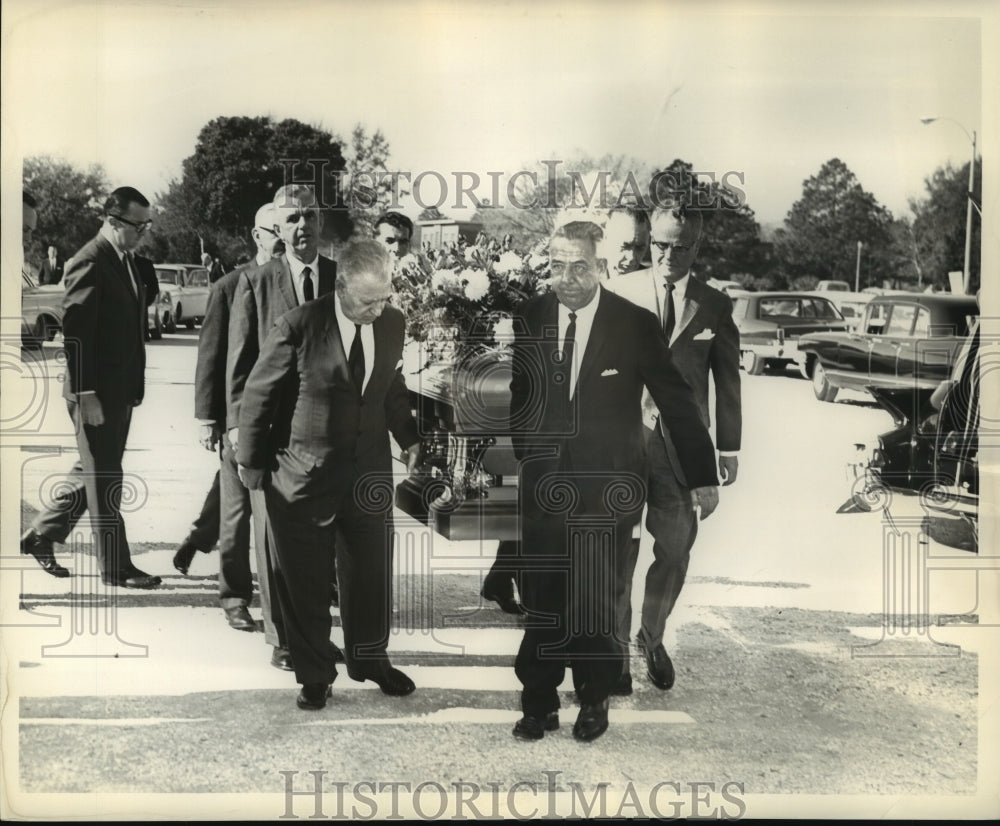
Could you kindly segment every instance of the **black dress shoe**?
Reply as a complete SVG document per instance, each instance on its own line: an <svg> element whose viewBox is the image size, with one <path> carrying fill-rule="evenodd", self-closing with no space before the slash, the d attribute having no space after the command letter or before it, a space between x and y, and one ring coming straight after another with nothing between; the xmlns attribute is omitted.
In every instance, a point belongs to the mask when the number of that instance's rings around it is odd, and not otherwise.
<svg viewBox="0 0 1000 826"><path fill-rule="evenodd" d="M184 542L179 547L173 557L172 563L175 569L183 575L187 575L190 566L194 557L198 550L195 546L188 542Z"/></svg>
<svg viewBox="0 0 1000 826"><path fill-rule="evenodd" d="M159 576L148 574L133 566L131 569L113 574L102 574L102 582L106 585L138 589L153 589L159 586L162 580Z"/></svg>
<svg viewBox="0 0 1000 826"><path fill-rule="evenodd" d="M340 664L345 662L345 656L342 650L335 644L331 640L330 644L333 654L334 662Z"/></svg>
<svg viewBox="0 0 1000 826"><path fill-rule="evenodd" d="M290 652L285 648L274 646L270 663L275 668L286 671L293 671L294 669Z"/></svg>
<svg viewBox="0 0 1000 826"><path fill-rule="evenodd" d="M651 682L658 688L662 690L668 690L673 686L675 679L675 672L672 662L661 643L653 648L648 647L640 635L638 642L646 662L647 668L647 674Z"/></svg>
<svg viewBox="0 0 1000 826"><path fill-rule="evenodd" d="M301 689L296 701L298 708L305 710L319 710L325 707L327 699L332 696L332 685L325 683L308 683L302 685Z"/></svg>
<svg viewBox="0 0 1000 826"><path fill-rule="evenodd" d="M542 717L527 715L518 720L513 729L513 735L516 739L525 740L539 740L543 738L546 731L556 731L559 727L558 711L553 711Z"/></svg>
<svg viewBox="0 0 1000 826"><path fill-rule="evenodd" d="M42 569L51 575L58 578L65 578L70 576L70 572L55 560L52 541L46 537L38 535L34 530L29 528L22 536L20 542L20 552L34 557Z"/></svg>
<svg viewBox="0 0 1000 826"><path fill-rule="evenodd" d="M362 682L368 679L378 684L382 692L390 696L405 696L415 691L415 685L410 678L397 668L389 666L380 671L359 676L350 675L353 680Z"/></svg>
<svg viewBox="0 0 1000 826"><path fill-rule="evenodd" d="M624 671L615 687L611 692L613 696L630 696L633 692L633 687L631 675L629 671Z"/></svg>
<svg viewBox="0 0 1000 826"><path fill-rule="evenodd" d="M597 739L608 729L608 718L609 700L605 698L603 702L595 704L583 704L573 728L573 738L583 742L587 742Z"/></svg>
<svg viewBox="0 0 1000 826"><path fill-rule="evenodd" d="M251 632L256 632L256 624L245 605L238 605L237 606L229 607L223 609L228 623L231 628L242 631Z"/></svg>
<svg viewBox="0 0 1000 826"><path fill-rule="evenodd" d="M339 607L339 590L336 580L331 583L331 607Z"/></svg>
<svg viewBox="0 0 1000 826"><path fill-rule="evenodd" d="M503 593L491 590L484 585L480 592L480 596L488 600L496 602L503 612L512 615L523 615L525 612L523 607L514 597L512 592L505 592Z"/></svg>

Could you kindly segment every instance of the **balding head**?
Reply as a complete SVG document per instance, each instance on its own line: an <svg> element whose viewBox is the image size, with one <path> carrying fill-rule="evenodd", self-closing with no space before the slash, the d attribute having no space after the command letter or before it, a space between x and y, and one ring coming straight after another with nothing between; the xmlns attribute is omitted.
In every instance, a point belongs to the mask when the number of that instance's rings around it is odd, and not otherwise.
<svg viewBox="0 0 1000 826"><path fill-rule="evenodd" d="M277 211L270 201L260 207L255 216L255 225L251 233L257 249L256 260L261 264L272 258L280 256L284 251L284 245L276 231L276 226L278 222Z"/></svg>
<svg viewBox="0 0 1000 826"><path fill-rule="evenodd" d="M356 324L371 324L382 312L391 295L390 255L381 244L373 240L363 240L351 243L342 252L338 260L338 272L336 288L344 314Z"/></svg>

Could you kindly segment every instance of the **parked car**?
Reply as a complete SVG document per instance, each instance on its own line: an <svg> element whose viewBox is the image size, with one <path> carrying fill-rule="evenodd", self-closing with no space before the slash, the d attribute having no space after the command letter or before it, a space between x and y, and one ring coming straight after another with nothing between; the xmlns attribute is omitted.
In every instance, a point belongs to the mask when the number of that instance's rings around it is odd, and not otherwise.
<svg viewBox="0 0 1000 826"><path fill-rule="evenodd" d="M730 295L734 302L734 320L740 333L741 366L751 375L760 375L766 369L784 370L787 365L796 364L803 370L803 360L798 347L799 335L818 331L844 331L848 326L830 299L802 292L786 291L773 291L753 293L732 291Z"/></svg>
<svg viewBox="0 0 1000 826"><path fill-rule="evenodd" d="M805 373L812 381L815 395L819 400L833 402L840 388L869 391L873 388L924 388L932 390L949 375L956 354L969 332L971 322L979 315L975 297L944 294L895 293L872 298L866 309L861 327L852 332L812 333L799 339L799 349L805 359Z"/></svg>
<svg viewBox="0 0 1000 826"><path fill-rule="evenodd" d="M208 270L200 265L174 264L156 264L155 269L160 288L160 294L157 303L162 331L175 332L178 325L183 324L189 329L193 329L196 324L203 321L206 310L210 284Z"/></svg>
<svg viewBox="0 0 1000 826"><path fill-rule="evenodd" d="M735 291L748 291L742 285L735 281L729 280L725 280L709 279L706 283L711 287L722 292L729 294Z"/></svg>
<svg viewBox="0 0 1000 826"><path fill-rule="evenodd" d="M39 348L44 342L53 340L55 335L62 330L64 286L60 283L52 285L38 285L26 273L22 272L22 289L21 302L22 312L21 335L22 346Z"/></svg>
<svg viewBox="0 0 1000 826"><path fill-rule="evenodd" d="M872 388L874 397L893 417L895 428L878 436L873 443L856 445L858 457L848 466L855 480L851 500L841 510L872 510L874 504L891 505L891 496L917 497L929 515L939 517L928 526L935 539L950 545L976 551L978 545L978 509L979 497L978 430L980 410L979 328L976 322L956 358L949 377L934 390L925 387L893 388Z"/></svg>
<svg viewBox="0 0 1000 826"><path fill-rule="evenodd" d="M163 331L163 314L168 308L161 307L161 294L158 290L151 303L147 303L147 339L158 340L162 339Z"/></svg>
<svg viewBox="0 0 1000 826"><path fill-rule="evenodd" d="M851 290L850 285L846 281L838 280L819 280L816 290L820 292L848 292Z"/></svg>
<svg viewBox="0 0 1000 826"><path fill-rule="evenodd" d="M827 298L835 305L847 323L849 330L857 330L861 325L865 309L874 296L872 294L851 292L834 291L822 292L817 291L812 294Z"/></svg>

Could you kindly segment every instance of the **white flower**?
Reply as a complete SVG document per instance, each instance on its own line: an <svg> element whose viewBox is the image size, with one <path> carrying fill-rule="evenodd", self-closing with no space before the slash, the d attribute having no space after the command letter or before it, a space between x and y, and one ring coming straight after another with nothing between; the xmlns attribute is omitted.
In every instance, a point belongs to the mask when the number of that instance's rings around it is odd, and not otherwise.
<svg viewBox="0 0 1000 826"><path fill-rule="evenodd" d="M496 339L498 343L509 343L513 341L514 337L514 324L512 318L501 318L496 323L494 331Z"/></svg>
<svg viewBox="0 0 1000 826"><path fill-rule="evenodd" d="M431 286L433 291L442 291L449 292L460 285L453 272L449 270L441 269L434 272L431 279Z"/></svg>
<svg viewBox="0 0 1000 826"><path fill-rule="evenodd" d="M512 251L507 251L502 254L494 267L495 271L499 273L511 273L520 270L522 266L522 259L518 254Z"/></svg>
<svg viewBox="0 0 1000 826"><path fill-rule="evenodd" d="M477 255L477 247L473 246L469 246L465 248L464 256L466 261L472 261Z"/></svg>
<svg viewBox="0 0 1000 826"><path fill-rule="evenodd" d="M484 297L488 292L490 287L490 280L488 275L484 270L466 269L461 272L459 276L459 280L464 283L464 291L467 298L472 301L478 301Z"/></svg>

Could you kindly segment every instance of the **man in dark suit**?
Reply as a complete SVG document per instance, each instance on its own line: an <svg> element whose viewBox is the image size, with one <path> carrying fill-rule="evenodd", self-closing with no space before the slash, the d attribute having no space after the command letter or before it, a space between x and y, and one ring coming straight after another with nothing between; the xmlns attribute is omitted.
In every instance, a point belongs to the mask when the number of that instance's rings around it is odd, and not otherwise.
<svg viewBox="0 0 1000 826"><path fill-rule="evenodd" d="M226 372L229 324L235 291L242 272L265 264L284 253L284 247L275 230L276 216L272 203L259 207L251 234L257 249L256 258L216 281L212 286L200 335L195 380L195 415L202 427L201 443L209 450L220 450L220 466L200 513L191 530L174 555L173 566L186 576L196 551L208 553L219 543L219 588L220 602L229 625L234 629L251 632L257 629L248 609L253 593L249 552L251 510L249 493L239 480L234 452L226 430ZM265 564L260 571L262 602L269 614L268 590ZM263 518L257 529L265 531Z"/></svg>
<svg viewBox="0 0 1000 826"><path fill-rule="evenodd" d="M336 278L336 263L318 254L322 217L313 190L310 186L292 184L279 188L273 200L276 215L274 229L285 246L285 254L261 266L244 271L239 278L234 295L228 334L226 385L228 435L234 451L238 451L240 410L246 381L257 360L263 343L277 319L287 311L332 291ZM292 661L287 648L280 607L274 590L269 567L272 558L267 549L266 504L262 490L251 490L251 503L254 516L256 555L266 640L274 648L271 664L284 670L292 670Z"/></svg>
<svg viewBox="0 0 1000 826"><path fill-rule="evenodd" d="M151 223L149 202L135 189L125 186L112 192L104 206L104 222L99 234L73 257L66 266L63 329L67 360L64 394L75 428L80 457L71 471L69 484L48 509L41 512L21 540L21 552L33 554L46 572L59 577L69 576L68 571L54 560L52 542L64 542L84 511L89 508L95 537L95 550L104 584L126 587L155 588L161 581L133 566L120 507L123 479L122 460L130 425L132 409L142 401L144 390L146 302L145 283L153 264L131 253Z"/></svg>
<svg viewBox="0 0 1000 826"><path fill-rule="evenodd" d="M296 678L303 686L296 703L303 709L323 708L337 673L330 638L329 586L335 563L341 588L340 606L348 674L354 681L373 680L387 695L405 695L415 690L411 679L390 664L387 652L391 608L392 474L389 434L406 450L408 469L415 467L420 442L401 371L405 317L386 305L392 293L388 254L375 240L350 244L341 255L336 291L279 317L244 387L239 423L240 436L237 454L241 477L251 490L262 490L266 498L275 581Z"/></svg>
<svg viewBox="0 0 1000 826"><path fill-rule="evenodd" d="M63 263L59 260L57 248L53 246L49 246L47 252L47 257L43 260L39 274L38 280L40 285L52 285L57 284L62 280L63 274Z"/></svg>
<svg viewBox="0 0 1000 826"><path fill-rule="evenodd" d="M733 320L731 298L691 276L691 266L696 257L702 229L701 212L679 208L655 209L651 220L652 268L613 278L608 287L638 305L656 313L667 335L674 362L694 392L702 422L709 427L709 374L714 382L716 441L719 452L719 471L724 486L736 481L741 434L741 408L739 362L739 333ZM674 684L674 666L662 643L666 623L683 586L698 523L688 484L677 454L677 438L662 417L655 421L655 409L647 396L645 403L649 468L646 527L654 539L652 564L647 572L638 640L652 684L665 691ZM631 584L640 542L633 541L619 602L620 635L627 640L631 630ZM625 695L632 692L631 675L626 668L615 693Z"/></svg>
<svg viewBox="0 0 1000 826"><path fill-rule="evenodd" d="M558 727L558 690L569 658L581 708L572 733L581 742L598 738L607 729L609 697L619 679L626 650L616 633L616 599L629 539L645 498L641 397L645 386L678 437L678 453L705 516L718 504L713 447L689 387L674 366L656 317L600 287L605 262L596 256L602 230L594 223L571 219L557 228L549 246L552 292L527 301L515 315L510 425L519 466L519 490L525 587L524 604L529 613L515 668L522 685L522 718L514 727L514 737L533 741Z"/></svg>

